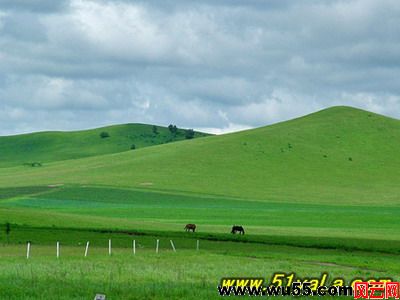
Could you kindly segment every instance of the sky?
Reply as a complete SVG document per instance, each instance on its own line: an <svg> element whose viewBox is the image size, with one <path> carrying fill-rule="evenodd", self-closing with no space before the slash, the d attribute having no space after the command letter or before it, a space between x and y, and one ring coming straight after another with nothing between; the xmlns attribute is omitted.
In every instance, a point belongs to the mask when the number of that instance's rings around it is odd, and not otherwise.
<svg viewBox="0 0 400 300"><path fill-rule="evenodd" d="M400 0L274 0L153 0L139 1L117 0L0 0L0 135L6 135L45 130L73 130L125 123L175 124L179 127L196 129L214 133L224 133L267 125L296 117L335 105L350 105L400 119Z"/></svg>

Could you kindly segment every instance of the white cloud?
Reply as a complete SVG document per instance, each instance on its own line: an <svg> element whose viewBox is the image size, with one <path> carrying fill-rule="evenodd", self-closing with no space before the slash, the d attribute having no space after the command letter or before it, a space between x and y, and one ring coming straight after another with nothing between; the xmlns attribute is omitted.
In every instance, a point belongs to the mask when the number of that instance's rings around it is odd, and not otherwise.
<svg viewBox="0 0 400 300"><path fill-rule="evenodd" d="M259 124L269 124L301 116L323 108L323 106L314 99L310 98L307 99L305 95L293 95L290 91L278 89L275 89L270 95L265 97L262 101L255 103L244 104L240 106L235 106L228 109L226 113L231 123L235 121L248 126L255 127Z"/></svg>
<svg viewBox="0 0 400 300"><path fill-rule="evenodd" d="M340 100L337 102L341 103L345 102L351 105L362 108L366 110L375 112L377 113L399 118L400 114L400 95L386 94L380 94L378 95L370 93L343 93Z"/></svg>
<svg viewBox="0 0 400 300"><path fill-rule="evenodd" d="M173 49L170 41L158 24L159 20L154 23L156 16L149 15L145 9L138 5L130 5L123 3L104 2L104 3L89 1L76 0L71 3L72 10L68 21L71 22L78 34L83 36L82 38L86 43L91 44L100 52L105 55L116 59L131 60L141 60L152 61L162 60L164 55ZM161 14L159 17L164 18Z"/></svg>
<svg viewBox="0 0 400 300"><path fill-rule="evenodd" d="M229 123L226 127L218 128L206 128L208 127L203 128L201 127L197 129L200 130L200 131L213 134L217 134L217 135L229 133L250 129L253 128L248 126L242 125Z"/></svg>
<svg viewBox="0 0 400 300"><path fill-rule="evenodd" d="M100 126L108 123L145 122L166 125L173 123L181 127L200 128L220 132L259 126L295 117L332 105L347 104L399 117L400 73L400 28L397 23L400 16L400 6L398 0L300 1L174 1L72 0L56 2L47 0L31 2L6 0L0 3L0 122L10 125L0 128L0 134L29 130L56 129Z"/></svg>

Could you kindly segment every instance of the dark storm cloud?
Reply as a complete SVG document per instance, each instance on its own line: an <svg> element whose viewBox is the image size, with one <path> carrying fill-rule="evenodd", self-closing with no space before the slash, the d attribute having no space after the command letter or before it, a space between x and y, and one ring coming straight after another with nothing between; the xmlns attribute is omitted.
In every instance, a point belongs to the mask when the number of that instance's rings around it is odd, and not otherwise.
<svg viewBox="0 0 400 300"><path fill-rule="evenodd" d="M400 29L398 22L400 15L400 5L397 0L309 1L293 1L223 0L219 1L157 0L142 1L114 0L97 1L81 0L59 1L0 1L0 110L1 134L47 129L73 129L125 122L144 122L167 125L172 122L184 127L205 128L217 132L259 126L290 118L332 105L351 105L394 116L400 118Z"/></svg>

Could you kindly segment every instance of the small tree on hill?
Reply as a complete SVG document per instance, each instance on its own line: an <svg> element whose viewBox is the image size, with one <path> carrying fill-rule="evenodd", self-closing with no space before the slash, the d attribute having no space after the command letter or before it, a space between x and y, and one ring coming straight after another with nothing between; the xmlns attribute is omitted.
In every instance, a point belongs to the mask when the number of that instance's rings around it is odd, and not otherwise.
<svg viewBox="0 0 400 300"><path fill-rule="evenodd" d="M130 148L131 150L135 150L136 148L135 144L132 144Z"/></svg>
<svg viewBox="0 0 400 300"><path fill-rule="evenodd" d="M168 128L171 133L171 134L176 135L177 131L177 129L178 129L176 125L174 125L170 124L168 127Z"/></svg>
<svg viewBox="0 0 400 300"><path fill-rule="evenodd" d="M157 135L158 134L158 130L157 126L153 125L152 130L153 134Z"/></svg>
<svg viewBox="0 0 400 300"><path fill-rule="evenodd" d="M100 137L102 138L106 138L110 137L109 133L104 131L100 133Z"/></svg>
<svg viewBox="0 0 400 300"><path fill-rule="evenodd" d="M192 139L194 137L195 133L193 129L189 129L187 130L186 130L185 134L185 138L188 139Z"/></svg>

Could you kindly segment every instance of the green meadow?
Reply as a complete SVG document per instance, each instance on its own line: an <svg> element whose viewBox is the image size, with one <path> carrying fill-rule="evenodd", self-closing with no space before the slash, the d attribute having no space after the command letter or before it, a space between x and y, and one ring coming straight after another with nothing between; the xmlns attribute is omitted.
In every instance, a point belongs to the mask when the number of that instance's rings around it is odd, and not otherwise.
<svg viewBox="0 0 400 300"><path fill-rule="evenodd" d="M259 277L270 280L274 272L296 272L297 277L320 277L322 273L329 271L329 280L336 277L355 278L380 278L395 277L399 272L398 257L394 255L382 254L377 257L372 257L369 252L356 252L348 253L336 250L309 249L281 246L271 246L224 242L200 243L205 249L197 252L193 249L179 249L179 239L176 243L178 248L176 254L163 246L156 255L152 243L141 245L134 256L130 248L117 248L109 257L106 247L91 247L87 258L83 257L83 246L62 246L60 259L55 257L55 247L50 246L32 245L32 257L27 261L22 246L0 246L1 261L0 288L3 299L92 299L96 293L103 293L110 299L219 299L216 286L222 277L231 276L242 276ZM167 244L166 240L160 240L160 245Z"/></svg>
<svg viewBox="0 0 400 300"><path fill-rule="evenodd" d="M67 187L48 188L34 194L18 196L0 201L0 223L9 222L21 226L96 228L123 230L148 230L181 232L185 224L192 222L197 224L199 234L206 233L229 234L231 226L235 224L246 224L247 233L256 236L280 236L339 237L345 239L353 239L372 238L376 240L399 240L399 235L392 233L400 229L400 225L397 219L400 212L400 207L375 207L351 205L282 203L189 194L178 194L130 189L119 189L103 187ZM64 220L74 220L69 224ZM26 214L31 217L26 220Z"/></svg>
<svg viewBox="0 0 400 300"><path fill-rule="evenodd" d="M45 165L50 162L107 154L123 152L151 146L183 140L186 138L186 130L182 129L178 129L173 133L166 127L143 124L122 124L87 130L66 132L42 132L0 137L0 152L2 157L0 161L0 167L5 167L21 165L28 167L33 163L38 163ZM194 138L200 137L209 135L204 133L194 132ZM135 149L131 149L134 144Z"/></svg>
<svg viewBox="0 0 400 300"><path fill-rule="evenodd" d="M400 175L400 157L397 150L400 146L400 121L360 110L346 107L336 107L286 122L246 131L218 136L211 136L142 148L136 150L64 161L52 162L39 167L14 166L0 170L0 187L59 184L103 185L117 187L136 187L149 189L223 196L268 201L310 203L327 203L365 205L369 206L396 205L400 190L397 180Z"/></svg>
<svg viewBox="0 0 400 300"><path fill-rule="evenodd" d="M270 278L274 272L296 273L300 277L320 276L323 272L349 280L356 277L398 279L400 246L399 198L400 158L397 154L400 144L400 121L350 107L335 107L297 119L252 130L218 136L196 133L195 139L186 140L183 131L172 139L168 129L159 127L158 138L153 134L151 125L122 126L124 133L117 134L118 126L108 128L111 137L99 138L102 129L72 133L43 133L0 138L0 294L6 299L91 299L97 292L106 294L108 299L218 299L217 286L221 277L242 276ZM232 225L243 225L247 234L242 236L230 234ZM184 232L186 223L196 223L196 233ZM55 258L55 241L61 242L61 258ZM26 260L26 241L32 242L31 258ZM136 150L126 149L133 141L132 137L138 137ZM86 241L90 241L89 257L83 257ZM113 255L108 257L108 239L113 242ZM132 253L132 240L137 241L137 254ZM155 254L155 242L160 239L160 252ZM24 163L41 161L42 165L33 167ZM172 251L170 240L174 242L177 252ZM201 250L196 250L197 240Z"/></svg>

